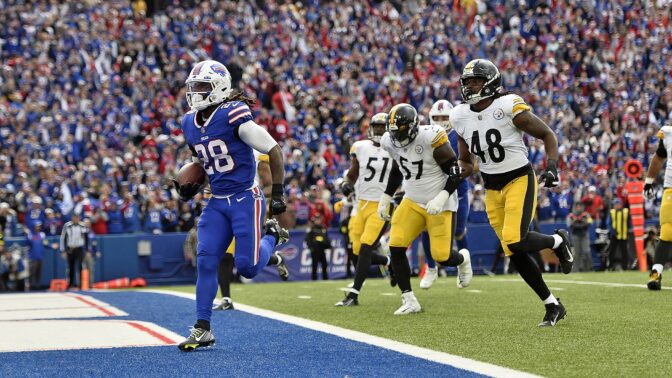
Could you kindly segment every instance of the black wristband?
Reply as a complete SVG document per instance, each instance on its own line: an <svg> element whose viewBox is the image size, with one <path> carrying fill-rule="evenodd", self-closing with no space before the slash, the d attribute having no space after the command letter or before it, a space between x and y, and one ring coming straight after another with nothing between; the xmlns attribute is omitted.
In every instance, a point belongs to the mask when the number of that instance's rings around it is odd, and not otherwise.
<svg viewBox="0 0 672 378"><path fill-rule="evenodd" d="M277 196L282 197L284 193L284 188L282 184L273 184L272 187L272 195L273 197Z"/></svg>

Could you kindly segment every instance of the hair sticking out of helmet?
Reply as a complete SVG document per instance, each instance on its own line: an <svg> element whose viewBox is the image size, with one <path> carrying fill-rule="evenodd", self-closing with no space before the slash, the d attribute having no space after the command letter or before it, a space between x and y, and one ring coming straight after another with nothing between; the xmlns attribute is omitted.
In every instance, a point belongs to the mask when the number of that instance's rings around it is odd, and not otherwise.
<svg viewBox="0 0 672 378"><path fill-rule="evenodd" d="M460 80L460 89L463 101L471 105L476 104L482 100L493 96L501 90L501 76L499 71L495 65L488 60L482 59L476 59L469 62L464 68Z"/></svg>
<svg viewBox="0 0 672 378"><path fill-rule="evenodd" d="M388 119L387 130L390 134L392 143L397 147L404 147L413 142L418 132L418 115L416 109L412 106L405 103L394 105L388 115Z"/></svg>
<svg viewBox="0 0 672 378"><path fill-rule="evenodd" d="M453 105L449 101L445 100L437 100L432 106L429 113L429 120L431 125L437 125L442 127L447 130L451 129L449 118Z"/></svg>
<svg viewBox="0 0 672 378"><path fill-rule="evenodd" d="M231 76L227 68L222 64L213 60L208 60L197 63L191 71L186 81L187 89L186 95L187 101L191 109L196 110L202 110L210 106L221 103L229 99L233 92L231 85Z"/></svg>
<svg viewBox="0 0 672 378"><path fill-rule="evenodd" d="M387 124L387 120L388 116L387 113L376 113L371 119L368 130L368 138L375 143L380 143L381 137L385 133Z"/></svg>

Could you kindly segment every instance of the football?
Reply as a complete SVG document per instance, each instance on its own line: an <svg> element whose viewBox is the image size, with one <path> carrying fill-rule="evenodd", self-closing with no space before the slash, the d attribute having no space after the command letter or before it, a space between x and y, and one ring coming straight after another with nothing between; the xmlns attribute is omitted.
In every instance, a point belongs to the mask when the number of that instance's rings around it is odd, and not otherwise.
<svg viewBox="0 0 672 378"><path fill-rule="evenodd" d="M188 183L194 183L200 186L204 184L206 180L206 173L204 168L200 164L192 162L185 165L178 171L176 180L180 185L184 185Z"/></svg>

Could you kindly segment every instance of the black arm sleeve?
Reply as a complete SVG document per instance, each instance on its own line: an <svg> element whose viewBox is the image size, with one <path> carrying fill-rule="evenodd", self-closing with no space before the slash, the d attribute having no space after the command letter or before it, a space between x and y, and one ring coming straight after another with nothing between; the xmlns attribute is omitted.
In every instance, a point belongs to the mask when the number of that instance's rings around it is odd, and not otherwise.
<svg viewBox="0 0 672 378"><path fill-rule="evenodd" d="M392 196L400 186L403 180L403 176L395 160L393 163L385 191L385 194Z"/></svg>
<svg viewBox="0 0 672 378"><path fill-rule="evenodd" d="M656 151L656 155L662 158L667 158L667 151L664 145L663 139L660 139L658 147Z"/></svg>
<svg viewBox="0 0 672 378"><path fill-rule="evenodd" d="M456 176L451 175L450 169L458 164L457 159L453 158L441 164L441 168L448 176L444 189L450 194L452 195L462 181L464 179L460 176L456 177Z"/></svg>
<svg viewBox="0 0 672 378"><path fill-rule="evenodd" d="M198 156L196 151L194 147L193 146L189 144L188 146L191 152L193 157L197 157Z"/></svg>

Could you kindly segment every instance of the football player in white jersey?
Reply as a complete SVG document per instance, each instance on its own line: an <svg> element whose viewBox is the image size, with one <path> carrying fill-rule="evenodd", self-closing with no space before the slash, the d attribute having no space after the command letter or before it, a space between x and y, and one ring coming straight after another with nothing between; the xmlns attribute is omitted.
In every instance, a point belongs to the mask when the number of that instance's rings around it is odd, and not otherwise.
<svg viewBox="0 0 672 378"><path fill-rule="evenodd" d="M659 216L660 228L660 241L656 247L654 259L654 264L650 273L649 280L646 286L651 290L661 290L662 274L663 268L665 264L672 256L672 164L668 163L665 172L663 185L664 189L662 199ZM662 127L658 132L659 144L649 166L645 180L644 194L648 199L653 199L655 195L654 190L654 183L666 159L672 152L672 126L667 125Z"/></svg>
<svg viewBox="0 0 672 378"><path fill-rule="evenodd" d="M479 168L486 190L486 211L490 223L498 237L505 252L515 264L521 276L545 304L546 314L539 326L553 326L567 314L564 306L553 296L544 281L540 270L528 254L549 248L554 250L560 261L563 272L567 274L571 271L573 260L572 247L566 230L558 230L552 235L546 235L529 230L537 199L537 181L523 139L523 132L543 141L547 157L547 167L540 177L541 183L548 188L556 187L560 182L557 170L558 148L556 136L546 124L532 113L531 109L522 98L512 93L504 92L501 86L501 75L493 63L484 59L476 59L466 65L460 79L462 97L464 102L453 109L450 114L451 125L458 135L460 160L465 167L471 164L473 155L477 155ZM471 173L468 167L464 176Z"/></svg>
<svg viewBox="0 0 672 378"><path fill-rule="evenodd" d="M384 192L380 198L378 213L382 219L390 220L389 209L392 197L403 181L405 188L404 197L391 218L390 247L393 269L397 283L402 293L402 306L393 314L403 315L422 311L421 307L413 293L410 281L410 268L406 255L406 251L411 242L426 228L430 238L432 258L442 266L458 266L458 279L461 286L468 286L473 274L468 251L464 250L457 253L451 253L457 207L458 203L456 190L461 180L461 170L454 152L450 146L445 130L439 126L418 126L418 117L416 109L411 105L402 103L394 106L388 116L387 131L381 139L381 144L390 154L394 161Z"/></svg>
<svg viewBox="0 0 672 378"><path fill-rule="evenodd" d="M378 113L373 116L370 122L368 132L368 139L355 142L350 150L351 160L351 165L341 186L341 190L345 196L349 196L354 190L354 186L356 183L358 200L356 213L350 221L349 226L349 235L357 261L354 284L344 299L336 304L336 306L351 306L358 305L358 296L370 269L371 264L382 265L390 265L390 257L374 253L374 248L387 228L388 222L381 219L377 216L378 202L385 189L386 180L392 167L392 160L387 151L381 148L380 141L387 123L387 113Z"/></svg>

